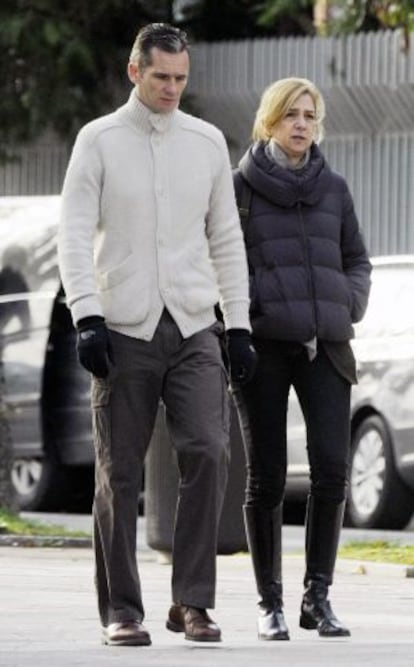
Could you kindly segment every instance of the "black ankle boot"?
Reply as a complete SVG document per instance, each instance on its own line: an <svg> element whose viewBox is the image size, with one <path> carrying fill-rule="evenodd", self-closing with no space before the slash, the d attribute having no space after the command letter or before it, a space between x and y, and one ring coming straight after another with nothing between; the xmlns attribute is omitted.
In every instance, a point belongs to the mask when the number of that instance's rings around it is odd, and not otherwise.
<svg viewBox="0 0 414 667"><path fill-rule="evenodd" d="M321 637L341 637L350 636L350 631L338 619L333 612L328 597L328 586L319 581L309 581L302 600L300 620L300 627L311 630L316 629Z"/></svg>
<svg viewBox="0 0 414 667"><path fill-rule="evenodd" d="M305 589L302 603L299 623L301 628L310 629L316 629L321 637L339 637L350 636L350 631L340 622L332 611L328 597L328 588L332 583L340 532L342 525L345 502L336 502L311 496L308 500L306 523L306 572L304 581Z"/></svg>
<svg viewBox="0 0 414 667"><path fill-rule="evenodd" d="M272 510L248 506L243 507L247 538L255 575L257 589L261 599L259 603L259 613L257 621L258 638L262 640L289 640L289 632L284 618L281 576L281 542L282 520L282 505Z"/></svg>

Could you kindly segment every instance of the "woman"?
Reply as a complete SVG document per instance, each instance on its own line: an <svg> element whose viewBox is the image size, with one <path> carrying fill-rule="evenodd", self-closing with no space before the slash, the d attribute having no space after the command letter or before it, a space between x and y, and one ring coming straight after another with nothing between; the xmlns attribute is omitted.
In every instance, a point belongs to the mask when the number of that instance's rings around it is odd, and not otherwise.
<svg viewBox="0 0 414 667"><path fill-rule="evenodd" d="M253 128L253 143L241 160L235 174L236 195L246 217L243 223L251 280L251 319L258 363L253 381L234 387L246 453L248 474L244 514L247 534L259 596L258 636L266 640L287 640L290 636L283 614L281 563L282 508L287 468L286 422L289 391L292 385L296 391L306 423L310 479L306 524L306 568L299 626L317 630L320 636L348 636L351 632L335 617L328 600L328 588L332 582L346 495L350 448L350 385L356 382L355 362L349 342L353 335L352 323L359 321L365 312L369 292L371 267L357 221L350 192L343 178L331 170L317 144L322 139L325 110L322 95L312 82L298 78L286 78L270 85L263 94Z"/></svg>

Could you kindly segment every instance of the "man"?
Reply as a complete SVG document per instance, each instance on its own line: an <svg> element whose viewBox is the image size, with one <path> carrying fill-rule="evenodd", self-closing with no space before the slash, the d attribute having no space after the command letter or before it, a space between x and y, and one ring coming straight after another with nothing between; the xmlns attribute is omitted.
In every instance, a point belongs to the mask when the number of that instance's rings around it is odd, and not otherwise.
<svg viewBox="0 0 414 667"><path fill-rule="evenodd" d="M229 416L226 376L221 357L219 339L221 325L215 321L214 308L219 299L223 315L232 381L247 382L254 372L255 354L250 338L247 264L234 196L230 164L224 137L214 126L177 110L189 73L188 46L185 33L166 24L151 24L139 31L128 63L128 75L134 87L126 104L115 111L86 125L78 134L63 187L59 248L61 273L69 307L78 332L78 352L81 363L92 373L92 396L96 467L94 510L94 539L97 595L104 642L110 645L150 645L150 635L143 625L144 612L135 552L137 508L145 454L151 437L160 398L164 401L169 430L178 456L180 483L173 548L172 589L173 604L168 615L167 628L195 641L221 641L221 631L205 610L214 607L218 526L227 479Z"/></svg>

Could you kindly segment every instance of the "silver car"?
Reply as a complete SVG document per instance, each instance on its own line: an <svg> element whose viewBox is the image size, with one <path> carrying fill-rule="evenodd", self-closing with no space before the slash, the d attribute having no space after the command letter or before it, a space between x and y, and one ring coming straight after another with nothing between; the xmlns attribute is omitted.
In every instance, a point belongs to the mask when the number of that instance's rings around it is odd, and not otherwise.
<svg viewBox="0 0 414 667"><path fill-rule="evenodd" d="M21 509L59 509L67 504L68 509L75 509L90 505L93 487L93 452L89 400L89 377L76 361L75 334L60 285L57 263L56 235L59 210L59 197L38 197L0 198L0 344L3 403L3 413L14 448L14 463L12 479Z"/></svg>
<svg viewBox="0 0 414 667"><path fill-rule="evenodd" d="M76 359L75 334L59 280L56 252L56 239L59 197L2 197L0 201L0 352L4 378L3 391L4 411L14 447L13 482L21 509L90 509L93 487L93 454L88 376ZM347 520L351 526L397 529L407 524L414 510L414 309L411 302L414 289L414 255L373 258L372 290L368 310L363 322L356 327L356 338L353 342L359 373L359 383L352 390L352 453ZM299 501L302 505L308 489L308 472L304 423L296 397L293 391L289 406L287 510ZM241 507L244 470L242 454L232 457L237 464L233 493ZM240 454L241 442L238 424L232 423L232 449ZM165 437L161 414L158 422L157 437Z"/></svg>
<svg viewBox="0 0 414 667"><path fill-rule="evenodd" d="M398 529L406 525L414 512L414 309L413 305L414 283L414 256L373 257L372 288L367 312L362 322L355 327L356 337L352 343L357 362L359 382L352 388L352 447L347 514L347 523L355 527ZM293 500L303 500L308 488L308 469L305 445L305 429L297 399L293 391L289 408L289 454L287 498Z"/></svg>

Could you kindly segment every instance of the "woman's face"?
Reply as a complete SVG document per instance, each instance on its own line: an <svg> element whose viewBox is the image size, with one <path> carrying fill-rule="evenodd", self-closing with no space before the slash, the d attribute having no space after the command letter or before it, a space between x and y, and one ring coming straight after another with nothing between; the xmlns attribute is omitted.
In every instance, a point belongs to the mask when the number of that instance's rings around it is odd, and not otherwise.
<svg viewBox="0 0 414 667"><path fill-rule="evenodd" d="M316 123L316 115L315 106L312 97L307 93L300 95L297 99L287 111L282 119L277 122L273 129L272 137L287 155L292 164L298 163L312 143L315 137Z"/></svg>

